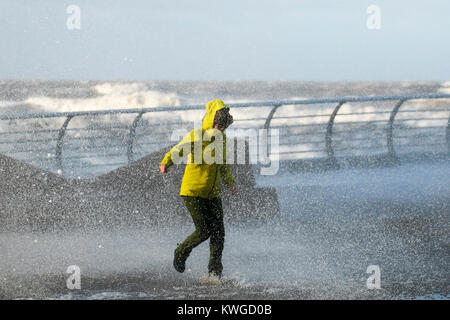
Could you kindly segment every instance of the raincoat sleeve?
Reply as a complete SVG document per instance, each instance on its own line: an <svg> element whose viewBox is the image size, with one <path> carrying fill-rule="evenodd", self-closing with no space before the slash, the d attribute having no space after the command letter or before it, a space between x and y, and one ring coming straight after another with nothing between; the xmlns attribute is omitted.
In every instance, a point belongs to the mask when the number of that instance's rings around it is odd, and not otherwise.
<svg viewBox="0 0 450 320"><path fill-rule="evenodd" d="M235 182L233 176L231 172L230 165L226 163L227 158L226 151L227 153L226 137L224 134L223 149L223 155L224 159L223 160L223 164L220 165L220 175L222 180L227 187L231 187L234 186Z"/></svg>
<svg viewBox="0 0 450 320"><path fill-rule="evenodd" d="M177 153L181 159L184 155L184 154L183 150L187 147L185 146L189 145L189 150L190 150L193 143L192 132L189 132L176 146L172 147L170 151L166 153L161 163L161 165L165 165L168 167L172 166L174 163L172 159L172 154Z"/></svg>
<svg viewBox="0 0 450 320"><path fill-rule="evenodd" d="M222 180L227 187L232 187L235 183L233 176L230 169L230 165L228 164L222 164L220 168L220 172Z"/></svg>

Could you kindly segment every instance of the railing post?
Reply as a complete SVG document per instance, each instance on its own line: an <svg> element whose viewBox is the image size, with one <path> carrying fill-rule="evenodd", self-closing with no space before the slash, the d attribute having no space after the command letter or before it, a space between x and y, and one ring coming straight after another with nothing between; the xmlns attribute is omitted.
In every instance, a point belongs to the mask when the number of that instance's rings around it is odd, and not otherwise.
<svg viewBox="0 0 450 320"><path fill-rule="evenodd" d="M137 125L139 121L142 117L145 112L143 111L139 113L134 120L130 128L128 139L127 147L127 151L128 163L130 163L134 160L133 157L133 145L135 138L135 133Z"/></svg>
<svg viewBox="0 0 450 320"><path fill-rule="evenodd" d="M387 131L387 139L388 157L389 157L391 161L397 161L396 153L393 144L393 124L398 111L402 105L406 100L407 99L402 99L395 105L390 114Z"/></svg>
<svg viewBox="0 0 450 320"><path fill-rule="evenodd" d="M271 121L274 115L274 114L278 108L282 106L281 104L279 105L274 105L274 106L270 112L266 120L264 125L264 129L269 129Z"/></svg>
<svg viewBox="0 0 450 320"><path fill-rule="evenodd" d="M59 131L58 136L55 153L55 155L57 163L57 168L62 171L63 168L62 163L62 154L63 138L65 134L68 125L71 120L74 116L73 115L69 115L64 122Z"/></svg>
<svg viewBox="0 0 450 320"><path fill-rule="evenodd" d="M335 108L332 113L330 117L327 125L327 129L325 139L326 148L327 156L327 166L333 168L337 168L340 166L339 165L334 155L334 149L332 145L332 136L334 121L342 105L346 103L345 101L341 101Z"/></svg>

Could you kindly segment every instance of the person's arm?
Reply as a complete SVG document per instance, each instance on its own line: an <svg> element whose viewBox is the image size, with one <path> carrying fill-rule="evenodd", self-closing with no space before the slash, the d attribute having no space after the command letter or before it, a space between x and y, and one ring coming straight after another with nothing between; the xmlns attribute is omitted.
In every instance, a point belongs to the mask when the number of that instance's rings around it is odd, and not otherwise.
<svg viewBox="0 0 450 320"><path fill-rule="evenodd" d="M193 133L191 130L176 146L172 147L170 151L166 153L161 163L160 164L160 172L164 173L168 173L168 168L174 164L173 161L172 156L173 154L177 154L180 158L184 156L184 150L186 147L186 145L189 145L189 151L193 142L193 141L192 137Z"/></svg>
<svg viewBox="0 0 450 320"><path fill-rule="evenodd" d="M227 149L226 140L226 136L224 133L223 150L223 163L220 167L220 175L222 180L227 187L231 190L232 194L236 194L236 190L235 181L231 172L230 165L226 163L227 156L226 153Z"/></svg>
<svg viewBox="0 0 450 320"><path fill-rule="evenodd" d="M236 188L235 183L233 176L231 172L230 165L228 164L223 164L221 165L220 166L220 172L222 180L226 186L230 189L233 194L237 193L236 192Z"/></svg>

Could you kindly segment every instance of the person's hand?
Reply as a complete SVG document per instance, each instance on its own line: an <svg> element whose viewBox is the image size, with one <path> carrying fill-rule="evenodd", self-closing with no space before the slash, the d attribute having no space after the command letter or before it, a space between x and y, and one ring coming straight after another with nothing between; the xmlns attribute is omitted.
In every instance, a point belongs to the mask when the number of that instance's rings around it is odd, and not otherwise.
<svg viewBox="0 0 450 320"><path fill-rule="evenodd" d="M160 165L160 172L163 173L167 173L168 171L167 165Z"/></svg>
<svg viewBox="0 0 450 320"><path fill-rule="evenodd" d="M236 186L234 185L230 187L230 190L233 195L235 195L237 193Z"/></svg>

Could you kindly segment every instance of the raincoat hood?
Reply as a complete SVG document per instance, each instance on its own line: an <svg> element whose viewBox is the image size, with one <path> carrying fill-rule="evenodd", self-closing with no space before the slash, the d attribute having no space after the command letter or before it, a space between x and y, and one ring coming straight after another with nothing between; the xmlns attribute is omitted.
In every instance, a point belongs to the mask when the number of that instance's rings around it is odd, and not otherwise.
<svg viewBox="0 0 450 320"><path fill-rule="evenodd" d="M229 107L225 105L223 101L218 99L216 99L211 101L206 104L206 114L203 119L202 122L202 129L205 130L213 128L213 125L216 112L224 108L229 108Z"/></svg>

